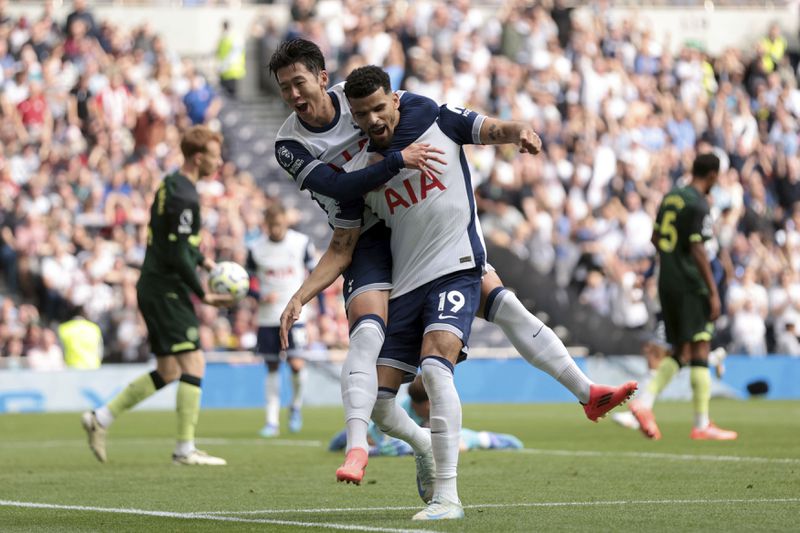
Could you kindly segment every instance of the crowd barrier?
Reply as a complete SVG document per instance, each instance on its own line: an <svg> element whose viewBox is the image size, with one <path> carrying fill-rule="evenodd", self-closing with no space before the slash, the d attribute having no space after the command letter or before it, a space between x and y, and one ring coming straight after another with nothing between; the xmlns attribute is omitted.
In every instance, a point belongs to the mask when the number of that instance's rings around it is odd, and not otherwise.
<svg viewBox="0 0 800 533"><path fill-rule="evenodd" d="M47 412L80 411L102 405L132 379L151 369L153 365L138 364L134 365L109 365L93 371L68 370L56 372L40 372L24 369L0 371L0 413L19 412ZM464 403L521 403L570 402L575 400L571 394L548 375L533 369L518 356L505 359L475 359L459 365L456 370L456 383ZM754 358L743 356L730 356L726 363L727 371L722 380L713 379L712 396L747 399L749 384L760 381L767 385L766 399L800 399L800 358L781 356ZM265 369L263 363L252 360L241 362L210 362L203 383L203 408L257 408L264 405ZM628 379L645 379L647 372L643 357L637 356L577 358L578 364L595 382L620 383ZM315 361L310 363L305 399L306 405L340 405L339 380L341 362ZM661 395L667 400L688 400L691 396L688 373L683 371ZM166 391L162 391L143 402L139 409L175 409L174 384ZM290 399L290 382L288 370L284 365L282 372L282 401L286 406Z"/></svg>

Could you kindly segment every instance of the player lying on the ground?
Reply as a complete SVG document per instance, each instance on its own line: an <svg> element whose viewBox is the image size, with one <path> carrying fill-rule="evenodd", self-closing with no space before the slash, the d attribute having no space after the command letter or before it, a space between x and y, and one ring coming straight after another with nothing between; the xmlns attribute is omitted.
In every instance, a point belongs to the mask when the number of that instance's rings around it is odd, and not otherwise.
<svg viewBox="0 0 800 533"><path fill-rule="evenodd" d="M519 439L512 435L462 428L459 448L461 452L473 450L502 449L520 449L524 446ZM408 396L399 404L420 427L430 427L430 401L424 388L420 374L408 387ZM400 456L413 454L413 449L405 442L399 439L391 437L382 432L375 424L371 422L368 436L370 444L369 456ZM344 450L346 446L346 432L342 431L333 437L329 445L329 451L337 451Z"/></svg>

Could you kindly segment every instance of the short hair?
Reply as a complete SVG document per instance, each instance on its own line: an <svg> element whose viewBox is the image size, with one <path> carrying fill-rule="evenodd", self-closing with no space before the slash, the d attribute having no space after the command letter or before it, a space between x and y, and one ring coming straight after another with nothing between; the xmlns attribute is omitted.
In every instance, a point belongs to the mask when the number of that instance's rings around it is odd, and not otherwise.
<svg viewBox="0 0 800 533"><path fill-rule="evenodd" d="M286 210L281 203L276 201L267 208L265 212L265 219L271 219L271 218L286 214Z"/></svg>
<svg viewBox="0 0 800 533"><path fill-rule="evenodd" d="M282 68L298 63L302 64L311 72L315 75L319 75L325 68L325 60L321 50L316 44L305 39L298 38L290 40L284 41L272 55L269 64L269 71L277 78L277 71Z"/></svg>
<svg viewBox="0 0 800 533"><path fill-rule="evenodd" d="M372 94L377 90L382 88L386 94L391 93L391 86L388 74L382 68L372 65L368 65L356 69L351 72L346 79L345 90L346 97L350 99L364 98Z"/></svg>
<svg viewBox="0 0 800 533"><path fill-rule="evenodd" d="M419 377L410 383L408 389L408 393L412 402L417 403L423 403L429 399L426 391L424 387L423 380Z"/></svg>
<svg viewBox="0 0 800 533"><path fill-rule="evenodd" d="M720 160L714 153L705 153L697 156L694 161L692 167L692 173L693 177L704 179L714 172L719 172L720 168Z"/></svg>
<svg viewBox="0 0 800 533"><path fill-rule="evenodd" d="M183 134L180 145L181 151L185 159L189 159L197 153L205 153L207 149L207 144L212 141L216 141L222 144L222 136L220 133L211 131L208 127L201 125L197 125L190 128Z"/></svg>

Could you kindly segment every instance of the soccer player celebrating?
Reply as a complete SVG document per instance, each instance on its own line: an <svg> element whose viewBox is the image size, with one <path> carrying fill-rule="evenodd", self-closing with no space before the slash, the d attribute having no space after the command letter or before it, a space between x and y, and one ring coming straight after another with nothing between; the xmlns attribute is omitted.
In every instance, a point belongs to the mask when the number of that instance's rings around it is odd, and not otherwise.
<svg viewBox="0 0 800 533"><path fill-rule="evenodd" d="M175 464L190 465L226 465L225 459L211 456L195 447L195 432L200 408L201 384L205 368L204 356L198 345L198 322L190 296L192 292L206 304L225 307L234 303L231 295L206 293L197 277L196 268L199 264L210 271L215 263L199 253L201 221L198 195L195 185L199 179L214 175L221 167L221 136L202 126L195 126L186 131L181 141L184 162L178 171L166 176L157 190L151 209L146 254L137 288L138 305L147 326L150 345L157 359L157 369L137 378L105 405L93 411L83 413L81 423L88 435L89 445L99 461L106 462L106 432L116 418L173 381L179 380L176 403L178 422L177 441L172 458Z"/></svg>
<svg viewBox="0 0 800 533"><path fill-rule="evenodd" d="M485 250L475 207L470 175L464 159L463 145L477 143L517 143L524 152L537 153L541 145L537 135L526 125L488 118L467 110L443 106L433 115L423 106L407 106L400 113L401 95L390 92L388 76L378 67L363 67L349 75L345 89L354 119L362 130L369 133L370 145L350 160L345 168L358 168L374 160L374 153L393 153L413 141L429 143L444 150L442 157L447 164L441 175L404 169L382 188L366 195L366 204L391 227L391 251L394 262L387 337L379 358L379 397L393 397L405 373L413 375L419 362L425 387L431 400L431 436L436 466L434 497L429 506L413 518L421 520L464 517L458 496L456 478L461 410L453 379L453 367L466 346L473 318L481 301L481 280L485 265ZM298 302L293 299L282 318L282 330L299 314ZM309 276L309 285L331 283L334 277L318 269ZM384 415L376 402L373 418L379 428L392 427L393 419ZM636 385L631 381L626 388L632 393Z"/></svg>
<svg viewBox="0 0 800 533"><path fill-rule="evenodd" d="M690 381L693 393L694 425L690 435L691 439L710 440L734 440L738 436L736 432L718 428L709 420L710 387L709 360L710 343L714 328L713 322L719 317L721 308L719 296L705 248L703 243L712 237L712 228L708 205L705 198L717 180L720 166L720 159L713 153L697 155L692 168L692 182L687 186L674 189L664 198L659 209L652 237L652 241L658 251L660 265L658 288L667 340L673 347L672 356L663 358L656 373L638 398L630 403L630 408L645 436L651 439L661 439L661 433L655 421L652 410L656 398L683 366L690 365Z"/></svg>
<svg viewBox="0 0 800 533"><path fill-rule="evenodd" d="M436 148L427 143L411 144L399 151L386 151L386 158L362 169L342 173L341 168L366 142L365 133L354 127L350 109L345 101L341 84L327 90L328 78L322 53L314 43L298 38L283 43L271 58L270 69L278 81L282 98L294 111L279 131L275 146L278 161L329 213L337 208L338 202L347 202L381 186L404 168L437 174L435 163L443 163ZM369 211L360 238L353 242L345 227L335 231L329 247L317 267L335 265L344 270L346 304L351 327L351 345L342 374L342 390L348 440L346 461L336 473L339 480L360 482L367 463L367 431L369 415L377 399L375 363L384 338L388 292L391 288L391 256L386 251L388 236L382 223L374 221ZM494 270L488 267L481 284L480 316L498 324L523 357L534 366L548 373L570 390L583 405L587 417L594 421L627 399L636 389L630 382L618 388L593 384L578 367L554 332L526 309L511 291L507 290ZM438 116L439 106L431 100L408 92L399 92L399 109L418 107L431 116ZM538 153L542 143L529 127L520 123L510 123L511 133L531 135L530 153ZM495 125L486 135L486 142L502 143L509 132ZM299 292L291 303L299 310L315 291ZM397 130L401 133L413 128L400 112ZM356 246L350 263L349 245Z"/></svg>
<svg viewBox="0 0 800 533"><path fill-rule="evenodd" d="M359 484L362 479L368 458L367 429L378 394L376 361L384 340L387 317L388 292L391 288L391 257L387 227L363 206L343 209L339 201L351 202L384 183L403 168L430 169L430 162L441 162L437 155L440 151L425 144L413 144L373 165L350 173L341 172L341 167L358 152L367 141L366 136L352 120L341 83L327 91L328 78L322 53L315 43L301 39L284 42L271 58L269 68L276 78L284 101L293 111L279 130L275 144L276 157L280 165L290 173L301 189L307 189L327 214L333 233L329 246L315 270L343 265L334 278L343 273L345 302L350 328L350 344L341 375L341 387L348 444L345 463L336 470L337 480ZM430 446L430 438L397 406L396 416L404 420L391 435L409 442L417 453L418 474L423 478L430 478L433 461ZM327 284L306 291L315 294L325 288ZM304 304L309 300L301 293L294 296ZM435 113L438 108L432 101L428 111ZM408 95L419 103L428 99Z"/></svg>
<svg viewBox="0 0 800 533"><path fill-rule="evenodd" d="M315 262L315 250L308 236L289 228L287 216L283 206L276 203L267 208L265 216L265 233L249 245L248 265L255 274L258 281L258 327L256 352L264 357L268 371L266 381L266 423L260 432L261 437L273 437L279 435L280 384L279 367L281 355L285 356L292 372L293 397L290 409L289 432L299 432L302 426L301 407L306 374L304 357L306 345L305 315L294 325L289 335L289 345L285 351L281 350L279 334L280 315L294 292L300 287L308 271L313 269Z"/></svg>

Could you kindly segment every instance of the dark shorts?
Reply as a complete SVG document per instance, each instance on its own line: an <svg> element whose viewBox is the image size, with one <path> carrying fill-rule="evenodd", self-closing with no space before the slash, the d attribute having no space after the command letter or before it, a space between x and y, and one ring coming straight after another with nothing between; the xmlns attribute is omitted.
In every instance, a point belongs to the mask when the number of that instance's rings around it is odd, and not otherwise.
<svg viewBox="0 0 800 533"><path fill-rule="evenodd" d="M166 287L157 281L142 277L137 284L138 306L146 324L148 332L148 338L152 352L158 357L179 354L199 349L199 323L188 290L183 287Z"/></svg>
<svg viewBox="0 0 800 533"><path fill-rule="evenodd" d="M258 328L257 333L257 342L255 352L263 357L266 362L275 362L280 361L283 352L280 345L280 327L263 326ZM288 357L302 357L307 347L307 330L303 324L295 324L289 332L289 347L284 354Z"/></svg>
<svg viewBox="0 0 800 533"><path fill-rule="evenodd" d="M410 292L389 301L389 316L385 340L378 361L379 365L389 366L405 371L413 379L419 365L422 337L427 333L433 331L449 331L461 339L465 354L473 320L480 303L481 271L476 269L452 273L432 281Z"/></svg>
<svg viewBox="0 0 800 533"><path fill-rule="evenodd" d="M351 263L343 274L344 280L343 295L345 299L345 307L348 307L353 298L364 292L372 290L392 290L392 260L390 244L391 232L381 221L360 235L353 253Z"/></svg>
<svg viewBox="0 0 800 533"><path fill-rule="evenodd" d="M660 298L667 342L677 349L680 344L691 342L710 341L714 332L714 326L710 319L710 304L707 296L693 293L677 291L661 291Z"/></svg>

